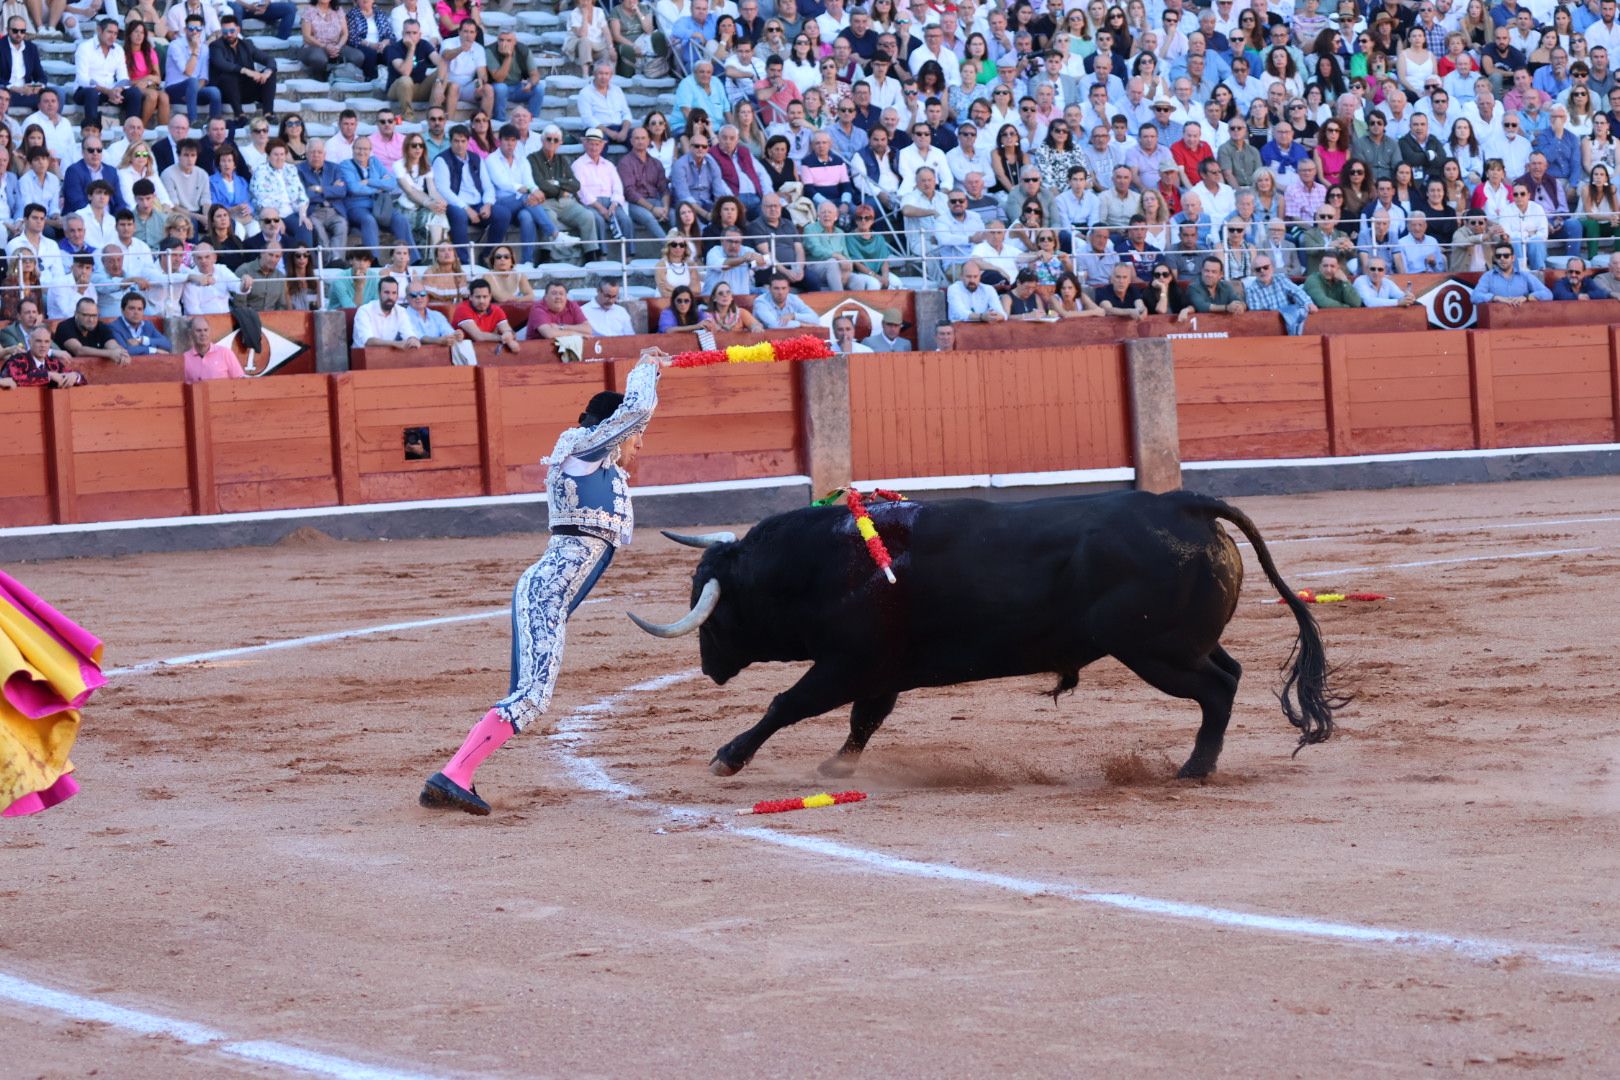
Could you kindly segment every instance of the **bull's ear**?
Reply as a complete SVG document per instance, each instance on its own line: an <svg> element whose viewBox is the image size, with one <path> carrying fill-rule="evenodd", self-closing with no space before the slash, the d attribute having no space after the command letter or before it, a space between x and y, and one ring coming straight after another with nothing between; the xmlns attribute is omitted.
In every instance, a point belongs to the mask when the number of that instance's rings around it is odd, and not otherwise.
<svg viewBox="0 0 1620 1080"><path fill-rule="evenodd" d="M704 549L724 543L734 543L737 538L734 533L727 531L691 535L678 533L667 530L661 530L662 535L674 542L681 545L695 548Z"/></svg>

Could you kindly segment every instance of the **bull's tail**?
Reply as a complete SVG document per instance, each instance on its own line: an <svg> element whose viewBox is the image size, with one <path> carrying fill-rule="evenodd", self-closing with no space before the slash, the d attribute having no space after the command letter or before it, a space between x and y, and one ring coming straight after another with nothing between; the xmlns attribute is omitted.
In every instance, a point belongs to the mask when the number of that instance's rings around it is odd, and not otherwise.
<svg viewBox="0 0 1620 1080"><path fill-rule="evenodd" d="M1311 611L1282 578L1257 527L1247 515L1221 500L1191 493L1177 493L1191 510L1232 523L1252 545L1263 572L1294 615L1299 628L1298 638L1285 665L1288 671L1284 685L1277 695L1287 719L1302 732L1294 754L1303 746L1323 742L1330 738L1334 729L1333 713L1351 702L1352 694L1334 692L1328 685L1333 673L1327 663L1318 625Z"/></svg>

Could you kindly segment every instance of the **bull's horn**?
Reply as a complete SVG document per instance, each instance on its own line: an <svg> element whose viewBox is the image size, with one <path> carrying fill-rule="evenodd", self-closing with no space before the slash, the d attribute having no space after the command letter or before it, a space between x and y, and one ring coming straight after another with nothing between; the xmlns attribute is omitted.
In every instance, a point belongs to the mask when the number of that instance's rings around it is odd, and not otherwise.
<svg viewBox="0 0 1620 1080"><path fill-rule="evenodd" d="M676 638L697 630L711 615L719 603L722 587L717 579L711 578L704 585L697 602L690 612L675 623L663 625L650 622L633 613L629 613L629 618L639 627L650 634L663 638Z"/></svg>
<svg viewBox="0 0 1620 1080"><path fill-rule="evenodd" d="M692 535L675 533L664 529L662 535L674 542L686 546L702 549L724 543L731 543L736 541L736 534L726 531Z"/></svg>

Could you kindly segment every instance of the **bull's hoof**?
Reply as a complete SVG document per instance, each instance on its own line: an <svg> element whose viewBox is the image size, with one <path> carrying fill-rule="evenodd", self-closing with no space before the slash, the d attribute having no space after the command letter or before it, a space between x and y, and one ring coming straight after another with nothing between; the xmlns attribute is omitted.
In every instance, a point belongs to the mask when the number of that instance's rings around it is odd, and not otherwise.
<svg viewBox="0 0 1620 1080"><path fill-rule="evenodd" d="M712 774L719 777L730 777L741 771L742 765L732 765L723 761L718 755L710 761L709 768Z"/></svg>
<svg viewBox="0 0 1620 1080"><path fill-rule="evenodd" d="M1215 767L1213 763L1207 765L1190 760L1177 772L1177 779L1204 779L1215 772Z"/></svg>
<svg viewBox="0 0 1620 1080"><path fill-rule="evenodd" d="M855 756L835 755L826 760L818 766L818 772L822 775L830 778L845 779L855 774L859 758Z"/></svg>

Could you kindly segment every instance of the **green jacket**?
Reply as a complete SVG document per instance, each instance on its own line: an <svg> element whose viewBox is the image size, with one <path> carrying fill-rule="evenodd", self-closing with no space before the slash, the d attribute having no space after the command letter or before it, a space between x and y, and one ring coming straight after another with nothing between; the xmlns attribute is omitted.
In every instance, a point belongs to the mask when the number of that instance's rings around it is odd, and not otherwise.
<svg viewBox="0 0 1620 1080"><path fill-rule="evenodd" d="M534 176L535 184L548 200L555 200L565 195L577 196L580 185L571 168L572 163L559 154L553 155L548 162L544 149L529 155L528 161Z"/></svg>
<svg viewBox="0 0 1620 1080"><path fill-rule="evenodd" d="M1303 284L1304 291L1318 308L1360 308L1364 306L1361 298L1349 280L1328 283L1318 272L1307 277Z"/></svg>

